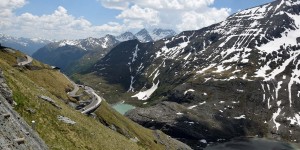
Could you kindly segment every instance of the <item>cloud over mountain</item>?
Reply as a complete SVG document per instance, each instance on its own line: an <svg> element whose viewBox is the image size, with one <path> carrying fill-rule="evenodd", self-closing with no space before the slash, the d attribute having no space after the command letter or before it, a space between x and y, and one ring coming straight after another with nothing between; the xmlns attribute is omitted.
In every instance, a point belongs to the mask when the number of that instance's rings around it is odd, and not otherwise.
<svg viewBox="0 0 300 150"><path fill-rule="evenodd" d="M223 20L231 13L231 9L227 8L220 8L220 9L212 7L214 0L99 0L104 7L112 9L118 9L122 12L116 17L124 20L124 24L132 24L140 26L149 26L147 27L157 26L165 28L174 28L179 31L188 30L198 29Z"/></svg>
<svg viewBox="0 0 300 150"><path fill-rule="evenodd" d="M30 2L27 0L5 0L0 2L0 18L1 16L0 27L5 35L6 34L22 37L37 37L49 39L74 39L90 37L99 37L108 34L119 34L126 31L137 30L144 28L167 28L179 31L197 29L225 19L229 14L231 10L227 8L222 8L220 9L212 7L214 0L131 0L97 0L106 9L116 10L118 13L114 16L116 21L104 23L99 25L94 24L89 20L83 17L77 17L72 14L63 6L58 6L52 13L37 15L31 12L16 13L18 9L22 8Z"/></svg>

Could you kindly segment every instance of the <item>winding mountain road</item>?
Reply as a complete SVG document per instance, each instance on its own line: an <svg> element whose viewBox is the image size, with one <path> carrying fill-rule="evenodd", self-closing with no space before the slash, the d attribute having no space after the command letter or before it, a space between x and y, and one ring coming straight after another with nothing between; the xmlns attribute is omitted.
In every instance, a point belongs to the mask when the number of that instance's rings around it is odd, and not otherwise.
<svg viewBox="0 0 300 150"><path fill-rule="evenodd" d="M81 113L86 114L92 113L94 111L99 107L102 101L102 99L99 95L98 96L95 92L91 87L85 86L84 85L84 89L88 94L92 95L92 102L88 105L81 109ZM76 94L79 89L79 88L78 84L77 84L66 76L67 75L63 75L73 84L74 88L71 92L68 92L68 95L72 97L76 97L80 95L76 95Z"/></svg>
<svg viewBox="0 0 300 150"><path fill-rule="evenodd" d="M26 59L27 60L19 62L18 65L20 66L24 66L29 64L33 61L32 57L31 57L27 55L26 56L25 55Z"/></svg>
<svg viewBox="0 0 300 150"><path fill-rule="evenodd" d="M100 105L102 101L101 97L97 95L94 91L91 91L91 93L93 96L92 102L88 105L83 108L82 107L82 111L81 113L87 114L91 113L97 109Z"/></svg>
<svg viewBox="0 0 300 150"><path fill-rule="evenodd" d="M72 84L74 85L74 89L70 92L69 91L69 96L74 97L80 96L75 94L78 92L79 88L77 84Z"/></svg>

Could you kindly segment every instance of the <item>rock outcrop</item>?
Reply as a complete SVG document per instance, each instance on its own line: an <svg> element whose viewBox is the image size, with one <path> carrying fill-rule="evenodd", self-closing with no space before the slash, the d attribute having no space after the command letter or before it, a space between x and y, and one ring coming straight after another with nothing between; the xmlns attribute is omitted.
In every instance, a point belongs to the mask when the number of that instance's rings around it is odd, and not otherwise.
<svg viewBox="0 0 300 150"><path fill-rule="evenodd" d="M38 135L19 115L16 111L14 111L10 103L14 102L13 101L12 97L12 93L4 81L2 72L0 75L0 128L0 149L7 149L22 150L29 149L44 150L48 149L47 145L45 143Z"/></svg>
<svg viewBox="0 0 300 150"><path fill-rule="evenodd" d="M0 70L0 95L1 93L3 97L11 104L13 103L12 95L12 91L11 91L5 81L3 73L1 69Z"/></svg>

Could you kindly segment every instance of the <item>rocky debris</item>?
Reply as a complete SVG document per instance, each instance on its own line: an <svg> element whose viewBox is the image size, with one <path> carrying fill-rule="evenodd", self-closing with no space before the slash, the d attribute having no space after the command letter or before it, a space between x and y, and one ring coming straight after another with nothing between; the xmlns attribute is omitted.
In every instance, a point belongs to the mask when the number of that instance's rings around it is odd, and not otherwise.
<svg viewBox="0 0 300 150"><path fill-rule="evenodd" d="M130 138L130 140L136 143L140 141L137 137L133 137L135 138Z"/></svg>
<svg viewBox="0 0 300 150"><path fill-rule="evenodd" d="M186 110L186 109L184 106L174 102L169 102L165 101L156 106L158 107L140 108L134 109L130 111L128 111L125 115L132 119L134 121L144 125L151 128L152 124L156 126L156 123L160 122L163 123L171 123L175 121L177 119L181 117L182 116L177 115L176 113Z"/></svg>
<svg viewBox="0 0 300 150"><path fill-rule="evenodd" d="M35 114L36 112L36 110L32 108L28 108L25 110L31 114Z"/></svg>
<svg viewBox="0 0 300 150"><path fill-rule="evenodd" d="M67 117L61 116L60 115L58 116L57 117L58 120L63 122L67 124L72 124L72 125L76 124L76 122Z"/></svg>
<svg viewBox="0 0 300 150"><path fill-rule="evenodd" d="M39 96L39 97L47 102L48 102L54 106L59 109L63 109L58 105L57 105L55 101L52 99L46 96Z"/></svg>
<svg viewBox="0 0 300 150"><path fill-rule="evenodd" d="M12 99L13 94L11 90L9 88L5 81L3 73L3 72L0 68L0 92L4 97L10 104L13 104L13 97Z"/></svg>
<svg viewBox="0 0 300 150"><path fill-rule="evenodd" d="M32 130L32 129L18 114L18 113L13 110L11 106L2 94L1 92L0 95L0 145L0 149L6 150L10 149L17 150L35 149L40 150L47 150L48 148L44 141L40 138L36 132Z"/></svg>
<svg viewBox="0 0 300 150"><path fill-rule="evenodd" d="M117 132L117 128L112 124L113 125L109 125L109 128L114 131Z"/></svg>
<svg viewBox="0 0 300 150"><path fill-rule="evenodd" d="M207 102L210 104L205 104L201 106L193 105L192 110L190 105L183 104L179 104L175 102L164 101L164 102L158 104L147 108L138 108L130 111L125 114L129 118L145 127L157 130L160 130L174 138L175 138L189 145L194 149L207 146L207 143L203 143L203 138L208 142L220 142L220 139L227 141L234 137L244 136L251 135L259 135L261 136L267 134L267 125L260 125L258 121L261 120L253 117L249 118L250 117L240 119L236 119L233 117L242 116L238 113L244 112L244 110L239 108L238 111L231 110L227 110L225 114L220 112L221 108L226 108L228 104L222 105L218 104L218 108L211 108L214 102ZM254 128L258 126L260 128Z"/></svg>

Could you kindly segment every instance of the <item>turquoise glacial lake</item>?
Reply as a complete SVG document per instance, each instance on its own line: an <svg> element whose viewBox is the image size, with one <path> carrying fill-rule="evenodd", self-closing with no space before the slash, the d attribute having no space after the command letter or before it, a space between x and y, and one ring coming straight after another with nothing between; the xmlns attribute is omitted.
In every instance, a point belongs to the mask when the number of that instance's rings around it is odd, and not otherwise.
<svg viewBox="0 0 300 150"><path fill-rule="evenodd" d="M135 108L134 106L129 104L123 103L119 103L112 105L113 108L121 114L124 115L126 112Z"/></svg>

